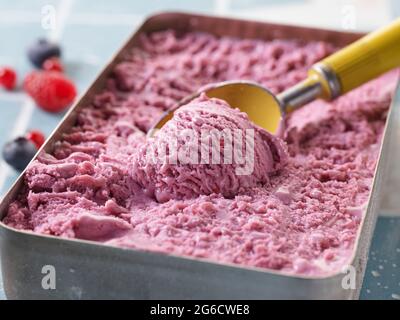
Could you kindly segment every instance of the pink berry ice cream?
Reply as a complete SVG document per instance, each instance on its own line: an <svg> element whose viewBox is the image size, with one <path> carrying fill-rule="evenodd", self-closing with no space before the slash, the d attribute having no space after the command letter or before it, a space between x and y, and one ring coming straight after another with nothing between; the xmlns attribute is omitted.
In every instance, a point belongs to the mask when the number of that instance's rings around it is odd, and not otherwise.
<svg viewBox="0 0 400 320"><path fill-rule="evenodd" d="M305 78L309 66L336 50L326 42L305 42L294 40L244 40L193 32L179 35L170 30L142 36L140 48L135 48L116 67L106 86L78 116L76 124L56 145L52 154L43 153L28 168L25 175L25 185L20 195L10 206L4 223L13 228L62 237L92 240L109 245L205 259L215 262L270 269L297 275L324 276L339 272L351 259L356 238L369 196L387 113L397 78L397 72L389 73L331 102L316 101L289 115L283 137L285 143L256 128L254 170L247 176L233 176L234 166L220 164L210 168L179 163L162 166L148 162L141 156L146 148L168 139L175 127L193 128L195 132L204 127L254 128L245 116L217 100L198 100L187 106L151 141L146 136L146 132L161 114L181 99L204 85L225 80L242 79L256 81L277 93Z"/></svg>
<svg viewBox="0 0 400 320"><path fill-rule="evenodd" d="M224 100L210 99L203 95L175 111L172 119L164 125L154 138L150 138L140 149L133 162L132 176L150 195L155 197L160 202L165 202L172 199L187 199L196 197L200 195L221 194L225 197L232 198L242 190L257 186L261 186L268 182L271 174L275 173L285 164L287 156L283 141L273 136L263 129L251 123L246 114L230 107ZM162 155L166 154L167 158L161 159Z"/></svg>

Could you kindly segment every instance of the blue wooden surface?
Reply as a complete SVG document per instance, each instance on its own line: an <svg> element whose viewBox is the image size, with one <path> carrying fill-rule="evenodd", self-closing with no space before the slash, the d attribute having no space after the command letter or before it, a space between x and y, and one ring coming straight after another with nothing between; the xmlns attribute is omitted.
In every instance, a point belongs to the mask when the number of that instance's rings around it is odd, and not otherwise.
<svg viewBox="0 0 400 320"><path fill-rule="evenodd" d="M246 17L261 10L284 3L290 13L290 6L297 7L306 1L287 0L283 1L269 0L199 0L183 1L173 0L141 1L121 0L117 1L97 0L74 1L70 0L24 0L16 1L0 0L0 65L12 65L21 76L31 69L25 55L25 49L28 44L39 36L48 36L57 38L64 49L63 58L68 75L73 78L81 92L90 83L98 71L145 16L153 12L164 10L187 10L208 13L232 14L239 15L246 10ZM380 218L376 229L365 279L361 295L361 299L400 299L400 218ZM48 135L58 123L62 115L48 114L33 106L20 91L9 93L0 90L0 148L9 139L30 129L39 129ZM44 5L53 5L57 12L57 28L47 31L41 27L42 9ZM4 193L18 175L1 161L0 166L0 195ZM393 15L398 15L400 6L392 2L385 1L385 5L389 5ZM0 300L5 298L1 278L0 280Z"/></svg>

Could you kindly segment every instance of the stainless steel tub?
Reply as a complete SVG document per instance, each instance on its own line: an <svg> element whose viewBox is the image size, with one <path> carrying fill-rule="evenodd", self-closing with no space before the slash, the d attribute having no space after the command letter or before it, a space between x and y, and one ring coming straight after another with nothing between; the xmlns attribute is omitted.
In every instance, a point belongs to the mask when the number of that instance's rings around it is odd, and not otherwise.
<svg viewBox="0 0 400 320"><path fill-rule="evenodd" d="M382 177L385 170L385 158L388 150L388 135L395 130L395 126L399 119L399 109L392 106L388 118L385 136L366 213L359 231L359 236L355 246L352 264L356 269L356 289L346 289L342 287L343 273L321 278L299 277L262 269L249 268L169 255L110 247L90 241L71 240L14 230L0 223L2 273L7 297L13 299L31 298L46 299L138 298L143 299L278 299L282 298L295 299L346 299L357 298L360 290L366 264L368 251L376 220ZM171 28L181 31L197 30L209 32L218 35L226 35L248 38L270 39L279 38L301 38L305 40L325 40L341 46L357 39L361 34L273 24L179 13L163 13L152 16L134 33L65 117L42 148L51 153L54 144L75 122L77 112L88 104L93 95L101 89L114 66L120 61L125 51L137 44L139 32L150 32ZM23 173L0 203L1 219L6 214L8 207L20 190L23 180ZM55 274L55 289L43 289L42 281L49 271L45 266L54 266Z"/></svg>

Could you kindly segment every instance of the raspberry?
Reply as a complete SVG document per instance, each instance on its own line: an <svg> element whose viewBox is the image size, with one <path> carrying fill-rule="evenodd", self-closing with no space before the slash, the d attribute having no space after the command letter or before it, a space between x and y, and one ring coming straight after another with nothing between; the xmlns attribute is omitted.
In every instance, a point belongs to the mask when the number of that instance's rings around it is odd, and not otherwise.
<svg viewBox="0 0 400 320"><path fill-rule="evenodd" d="M16 77L17 79L16 73L14 70L8 67L0 67L0 84L6 88L8 90L13 90L16 84Z"/></svg>
<svg viewBox="0 0 400 320"><path fill-rule="evenodd" d="M40 131L36 130L32 130L26 134L26 138L35 144L35 145L38 149L42 146L45 141L45 137Z"/></svg>
<svg viewBox="0 0 400 320"><path fill-rule="evenodd" d="M34 71L26 76L24 83L24 90L35 100L36 104L44 110L50 112L59 112L65 109L69 105L71 104L76 96L76 90L73 82L60 73L53 71Z"/></svg>
<svg viewBox="0 0 400 320"><path fill-rule="evenodd" d="M55 57L53 57L44 61L42 68L43 69L47 71L54 71L63 72L64 70L64 69L59 58Z"/></svg>

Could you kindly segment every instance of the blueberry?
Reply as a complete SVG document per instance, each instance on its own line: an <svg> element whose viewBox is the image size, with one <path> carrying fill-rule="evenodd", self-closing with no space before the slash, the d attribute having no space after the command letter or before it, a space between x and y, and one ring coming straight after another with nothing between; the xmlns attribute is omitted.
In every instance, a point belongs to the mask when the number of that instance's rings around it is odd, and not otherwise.
<svg viewBox="0 0 400 320"><path fill-rule="evenodd" d="M49 41L45 39L39 39L33 43L28 49L28 57L32 64L38 68L42 68L44 61L52 57L60 57L61 53L60 47L56 44Z"/></svg>
<svg viewBox="0 0 400 320"><path fill-rule="evenodd" d="M19 137L9 142L4 145L2 154L5 161L16 170L21 171L25 169L25 168L34 156L36 154L37 150L36 146L29 140L24 137Z"/></svg>

